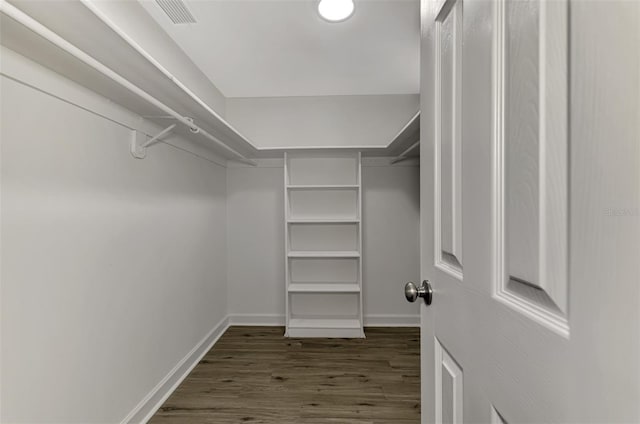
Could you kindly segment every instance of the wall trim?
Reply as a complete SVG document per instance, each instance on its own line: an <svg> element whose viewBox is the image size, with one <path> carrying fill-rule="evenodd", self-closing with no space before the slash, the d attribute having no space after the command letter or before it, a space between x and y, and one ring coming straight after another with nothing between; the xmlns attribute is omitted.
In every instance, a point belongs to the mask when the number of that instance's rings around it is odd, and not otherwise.
<svg viewBox="0 0 640 424"><path fill-rule="evenodd" d="M420 327L420 315L403 315L391 314L387 315L381 314L375 315L365 315L364 320L364 327Z"/></svg>
<svg viewBox="0 0 640 424"><path fill-rule="evenodd" d="M129 413L121 422L121 424L140 423L147 423L156 412L206 354L215 344L221 336L225 333L229 326L229 317L226 316L183 358L174 367Z"/></svg>

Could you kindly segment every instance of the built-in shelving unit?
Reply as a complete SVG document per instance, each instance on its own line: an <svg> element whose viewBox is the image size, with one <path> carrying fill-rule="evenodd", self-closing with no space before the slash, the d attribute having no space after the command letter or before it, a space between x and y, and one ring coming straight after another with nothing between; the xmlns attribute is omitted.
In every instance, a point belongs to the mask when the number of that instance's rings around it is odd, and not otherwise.
<svg viewBox="0 0 640 424"><path fill-rule="evenodd" d="M318 151L285 153L285 187L286 337L364 337L362 314L362 277L361 176L361 156L359 152Z"/></svg>

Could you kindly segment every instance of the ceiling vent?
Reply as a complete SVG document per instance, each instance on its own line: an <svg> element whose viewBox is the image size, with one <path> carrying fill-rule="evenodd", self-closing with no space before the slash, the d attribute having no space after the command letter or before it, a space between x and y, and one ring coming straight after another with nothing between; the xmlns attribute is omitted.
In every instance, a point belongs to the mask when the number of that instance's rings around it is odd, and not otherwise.
<svg viewBox="0 0 640 424"><path fill-rule="evenodd" d="M156 2L162 9L171 20L175 24L183 24L196 23L195 19L182 0L156 0Z"/></svg>

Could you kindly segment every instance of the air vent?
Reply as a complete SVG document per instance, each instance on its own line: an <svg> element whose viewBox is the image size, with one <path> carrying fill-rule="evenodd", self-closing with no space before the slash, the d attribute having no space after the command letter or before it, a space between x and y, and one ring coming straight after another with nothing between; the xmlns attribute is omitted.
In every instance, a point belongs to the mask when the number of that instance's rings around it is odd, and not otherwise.
<svg viewBox="0 0 640 424"><path fill-rule="evenodd" d="M183 24L196 23L195 19L184 3L180 0L156 0L156 2L162 9L171 20L175 24Z"/></svg>

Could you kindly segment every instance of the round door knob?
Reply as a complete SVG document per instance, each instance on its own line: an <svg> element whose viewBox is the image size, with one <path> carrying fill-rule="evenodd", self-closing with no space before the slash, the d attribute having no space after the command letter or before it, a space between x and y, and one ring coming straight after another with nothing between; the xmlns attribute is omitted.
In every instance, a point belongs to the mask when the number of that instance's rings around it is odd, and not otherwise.
<svg viewBox="0 0 640 424"><path fill-rule="evenodd" d="M433 296L433 291L430 284L428 280L424 280L421 285L422 286L417 287L413 282L408 282L405 286L405 296L408 302L415 302L418 297L422 297L427 305L431 305Z"/></svg>

